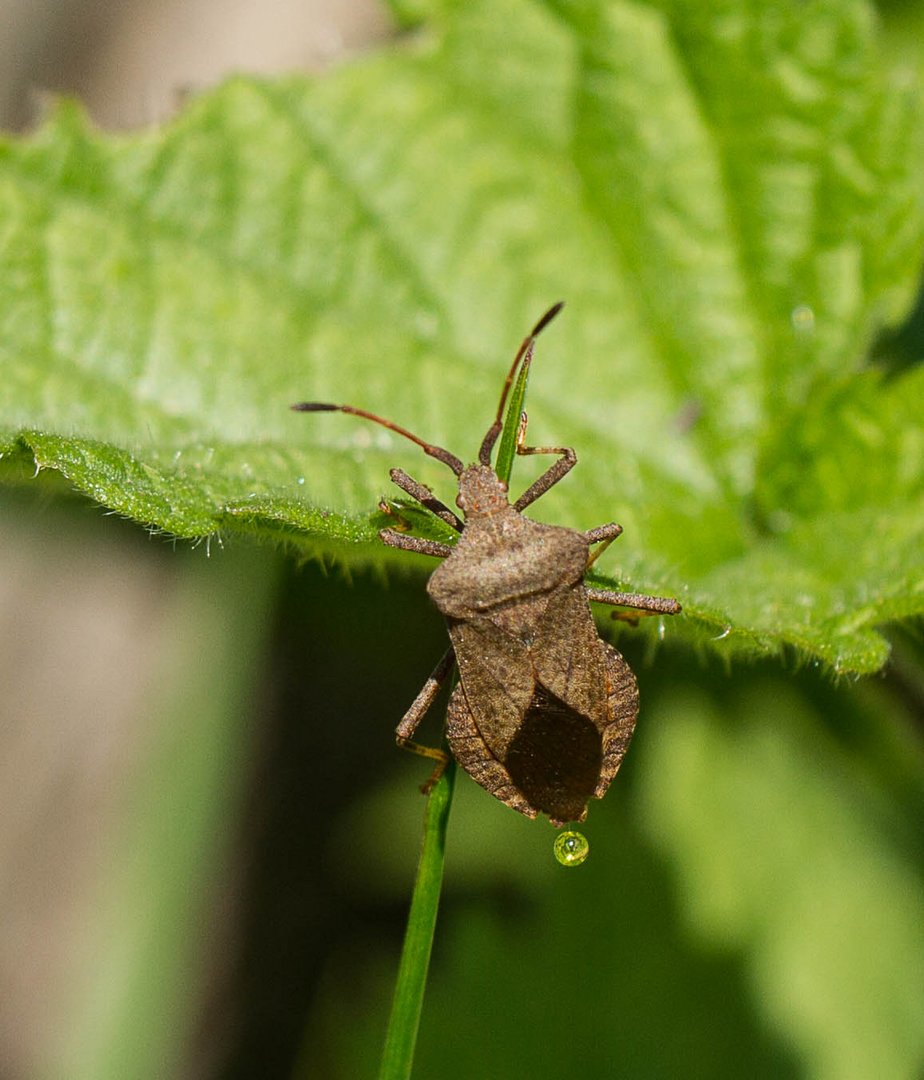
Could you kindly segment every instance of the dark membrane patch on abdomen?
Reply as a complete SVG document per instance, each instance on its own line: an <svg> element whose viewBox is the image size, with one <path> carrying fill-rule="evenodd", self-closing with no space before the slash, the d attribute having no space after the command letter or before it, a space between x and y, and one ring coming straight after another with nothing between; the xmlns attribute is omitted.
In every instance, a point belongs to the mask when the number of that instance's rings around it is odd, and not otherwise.
<svg viewBox="0 0 924 1080"><path fill-rule="evenodd" d="M576 711L539 683L503 763L513 781L531 804L555 820L568 821L580 819L597 785L602 765L602 742L600 732L588 717Z"/></svg>

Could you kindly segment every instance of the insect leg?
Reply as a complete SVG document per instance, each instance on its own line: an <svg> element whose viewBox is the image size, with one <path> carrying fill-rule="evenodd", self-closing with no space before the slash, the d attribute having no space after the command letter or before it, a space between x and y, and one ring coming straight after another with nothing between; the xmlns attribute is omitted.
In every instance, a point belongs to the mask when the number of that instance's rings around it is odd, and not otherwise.
<svg viewBox="0 0 924 1080"><path fill-rule="evenodd" d="M396 741L399 746L412 752L435 760L437 763L432 774L420 789L426 794L443 773L449 761L449 757L443 750L424 746L410 739L434 701L442 684L451 671L455 661L454 647L449 647L396 728Z"/></svg>
<svg viewBox="0 0 924 1080"><path fill-rule="evenodd" d="M587 565L588 568L601 556L613 540L617 538L623 531L621 526L615 523L609 523L584 532L584 536L588 543L601 543L600 547L589 557Z"/></svg>
<svg viewBox="0 0 924 1080"><path fill-rule="evenodd" d="M515 509L520 512L543 495L558 482L573 468L577 461L576 455L573 449L562 447L527 447L517 443L517 453L521 455L544 454L561 454L560 460L555 463L532 484L513 504ZM521 425L521 432L525 432L525 425Z"/></svg>
<svg viewBox="0 0 924 1080"><path fill-rule="evenodd" d="M644 614L678 614L681 610L681 605L674 599L600 589L592 586L585 586L588 599L595 602L634 609Z"/></svg>
<svg viewBox="0 0 924 1080"><path fill-rule="evenodd" d="M411 523L400 511L396 504L391 503L387 498L383 497L378 501L378 508L380 512L388 516L393 520L394 524L388 528L392 530L404 534L410 532L413 527Z"/></svg>
<svg viewBox="0 0 924 1080"><path fill-rule="evenodd" d="M429 488L414 479L402 470L394 467L390 472L390 477L395 484L419 503L457 531L461 532L464 524L455 513L433 495Z"/></svg>
<svg viewBox="0 0 924 1080"><path fill-rule="evenodd" d="M454 647L450 647L441 659L410 707L396 728L396 734L399 745L404 745L414 733L423 717L432 705L441 686L452 669L455 659ZM428 757L442 752L425 748Z"/></svg>
<svg viewBox="0 0 924 1080"><path fill-rule="evenodd" d="M619 536L623 531L622 526L615 523L607 523L607 524L585 531L584 535L588 543L596 543L604 541L610 542Z"/></svg>
<svg viewBox="0 0 924 1080"><path fill-rule="evenodd" d="M533 447L524 445L528 423L528 416L524 411L521 415L517 433L516 446L516 454L521 455L554 454L561 455L560 460L555 463L532 484L514 503L514 508L519 512L539 498L566 475L576 465L577 459L574 449L565 447Z"/></svg>
<svg viewBox="0 0 924 1080"><path fill-rule="evenodd" d="M447 558L453 550L451 546L427 539L404 534L394 529L389 528L379 531L379 537L382 542L389 546L439 558Z"/></svg>

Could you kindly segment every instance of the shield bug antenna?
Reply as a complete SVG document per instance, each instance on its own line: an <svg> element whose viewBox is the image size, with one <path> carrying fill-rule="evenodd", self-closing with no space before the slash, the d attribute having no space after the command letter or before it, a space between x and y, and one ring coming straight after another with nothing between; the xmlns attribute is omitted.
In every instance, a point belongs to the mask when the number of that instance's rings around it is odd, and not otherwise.
<svg viewBox="0 0 924 1080"><path fill-rule="evenodd" d="M602 797L617 772L634 730L639 703L634 673L614 647L599 638L589 600L645 614L677 614L681 605L669 598L599 589L584 583L593 544L609 545L623 530L613 522L585 531L536 523L521 512L563 478L578 461L570 447L526 446L526 420L521 419L514 448L519 455L558 455L558 459L513 503L508 502L507 487L490 466L491 454L503 426L503 411L518 370L530 362L536 337L561 310L560 302L547 311L520 345L504 383L496 416L482 440L477 463L467 466L447 450L427 442L393 422L353 406L307 402L292 407L303 412L340 411L375 422L411 440L426 453L447 465L457 475L462 519L400 468L389 473L397 486L460 533L454 546L384 528L379 537L390 546L443 559L428 581L428 593L447 620L452 643L395 730L399 744L438 760L431 784L446 765L444 752L411 743L413 734L455 666L460 679L450 698L445 735L455 759L482 787L510 807L531 818L545 812L556 826L586 817L588 799Z"/></svg>
<svg viewBox="0 0 924 1080"><path fill-rule="evenodd" d="M401 426L376 414L353 406L316 402L302 402L291 405L291 410L303 412L328 412L337 411L372 421L410 440L420 447L427 454L446 464L457 477L462 473L464 466L460 459L443 448L427 442Z"/></svg>
<svg viewBox="0 0 924 1080"><path fill-rule="evenodd" d="M301 402L291 406L291 410L303 412L329 412L338 411L374 422L412 441L426 453L447 465L458 478L465 468L460 459L447 450L428 442L392 421L366 410L349 405L341 405L319 402ZM565 302L559 301L540 318L531 332L522 342L511 365L503 386L495 420L484 437L479 452L479 462L484 465L490 465L490 456L503 425L503 411L513 382L520 365L529 363L536 338L563 308Z"/></svg>

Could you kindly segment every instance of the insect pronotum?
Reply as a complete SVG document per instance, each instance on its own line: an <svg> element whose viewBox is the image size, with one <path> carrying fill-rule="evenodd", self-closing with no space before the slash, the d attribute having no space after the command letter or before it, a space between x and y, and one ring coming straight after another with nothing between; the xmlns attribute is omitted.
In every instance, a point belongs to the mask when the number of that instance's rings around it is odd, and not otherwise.
<svg viewBox="0 0 924 1080"><path fill-rule="evenodd" d="M377 423L407 438L448 467L457 479L459 516L400 468L391 469L390 478L400 489L459 533L457 543L449 545L386 528L379 533L384 544L444 560L430 576L427 591L446 619L452 643L396 729L398 743L439 761L431 783L446 765L444 752L415 744L410 740L455 665L460 674L447 711L446 738L456 760L480 785L505 804L531 818L545 812L556 826L586 818L588 799L603 797L620 765L637 722L638 692L633 672L617 650L599 637L588 601L659 615L679 613L681 605L673 599L600 589L584 583L584 574L599 553L623 531L613 522L585 531L537 523L523 516L523 511L563 478L577 461L573 448L527 446L525 413L517 430L517 455L558 455L558 459L511 504L507 486L491 466L491 455L502 429L505 404L520 365L529 365L536 337L561 310L559 302L541 318L519 348L505 380L496 416L481 442L477 463L466 466L452 453L371 412L348 405L306 402L292 407L305 412L340 411Z"/></svg>

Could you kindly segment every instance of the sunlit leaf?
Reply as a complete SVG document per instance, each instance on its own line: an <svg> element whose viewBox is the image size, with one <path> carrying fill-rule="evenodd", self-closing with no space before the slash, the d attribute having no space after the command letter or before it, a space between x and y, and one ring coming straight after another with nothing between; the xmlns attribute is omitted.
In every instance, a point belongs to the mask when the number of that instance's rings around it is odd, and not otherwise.
<svg viewBox="0 0 924 1080"><path fill-rule="evenodd" d="M530 386L531 441L575 446L579 468L535 507L543 519L583 528L618 519L626 532L598 569L627 587L679 596L686 614L666 630L729 654L791 647L840 671L875 670L888 652L876 626L923 610L920 509L924 481L920 370L885 383L862 366L877 329L902 317L916 289L922 245L920 96L881 67L867 5L628 3L498 1L400 6L404 20L422 24L416 39L317 79L235 80L191 103L171 125L118 139L92 131L76 108L62 104L34 136L0 145L0 476L22 484L36 470L54 471L105 507L183 538L245 530L360 563L410 558L376 545L376 504L398 464L452 500L452 476L406 441L344 415L293 415L287 406L304 399L359 403L471 460L492 417L504 372L524 332L561 296L569 307L540 340ZM540 466L536 458L517 466L514 489Z"/></svg>

